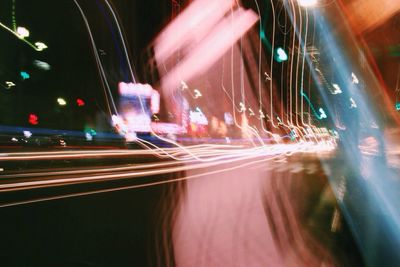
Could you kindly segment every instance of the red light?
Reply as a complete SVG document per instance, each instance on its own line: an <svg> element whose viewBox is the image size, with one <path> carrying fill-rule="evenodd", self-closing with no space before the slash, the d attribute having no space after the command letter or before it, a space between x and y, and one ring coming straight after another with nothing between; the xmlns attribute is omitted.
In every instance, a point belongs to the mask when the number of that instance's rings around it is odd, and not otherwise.
<svg viewBox="0 0 400 267"><path fill-rule="evenodd" d="M79 98L78 97L76 101L78 106L84 106L85 104L84 100L83 100Z"/></svg>
<svg viewBox="0 0 400 267"><path fill-rule="evenodd" d="M29 114L28 120L30 124L35 125L37 125L39 123L38 120L38 116L35 114Z"/></svg>

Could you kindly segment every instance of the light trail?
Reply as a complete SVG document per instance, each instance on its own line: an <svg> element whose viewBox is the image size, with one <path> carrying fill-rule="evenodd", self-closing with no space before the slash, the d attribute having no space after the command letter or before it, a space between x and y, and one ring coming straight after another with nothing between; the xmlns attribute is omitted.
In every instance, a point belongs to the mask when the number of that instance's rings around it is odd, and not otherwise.
<svg viewBox="0 0 400 267"><path fill-rule="evenodd" d="M85 196L103 193L107 193L124 190L135 189L146 187L155 186L164 184L173 183L209 176L213 174L223 173L224 172L243 168L249 166L258 164L264 162L275 160L279 162L282 155L276 155L270 158L265 158L244 163L236 165L233 167L225 168L193 175L161 181L140 184L138 185L127 186L115 188L96 190L88 192L77 193L61 195L56 196L24 201L19 201L11 203L0 204L0 208L16 206L21 205L31 204L46 201L50 201L68 198ZM237 163L245 159L237 159ZM303 150L298 152L308 152ZM232 161L229 163L236 162L236 161ZM218 166L219 164L214 165Z"/></svg>
<svg viewBox="0 0 400 267"><path fill-rule="evenodd" d="M313 147L315 151L323 151L327 149L320 143L300 143L288 144L275 144L260 146L252 148L247 148L235 146L206 145L208 146L201 145L189 147L186 147L188 154L178 148L168 148L163 150L166 154L161 154L160 152L153 150L101 150L87 151L45 152L31 152L9 153L4 153L0 154L0 161L38 160L59 159L68 159L94 157L105 156L103 157L118 156L157 155L168 158L172 156L179 160L184 160L193 159L193 155L197 156L194 159L206 162L217 160L235 155L243 155L263 152L266 153L280 151L284 154L291 149L298 149L299 146L304 146L304 148L309 148ZM179 157L175 157L175 155L183 154L185 156Z"/></svg>
<svg viewBox="0 0 400 267"><path fill-rule="evenodd" d="M16 32L14 31L10 28L4 24L0 22L0 27L1 27L12 34L16 37L23 42L27 44L36 51L40 52L41 51L47 47L43 47L40 45L38 44L44 44L40 42L37 42L34 44L22 37Z"/></svg>
<svg viewBox="0 0 400 267"><path fill-rule="evenodd" d="M79 178L70 178L54 179L46 181L41 181L1 184L0 185L0 190L14 189L23 187L25 188L34 186L64 183L71 182L80 182L84 181L87 182L97 180L105 180L119 178L130 178L148 176L185 171L202 168L207 168L227 163L231 163L247 159L251 159L262 156L280 156L284 154L290 155L297 152L309 152L316 153L316 147L314 146L307 147L297 144L295 145L289 145L286 150L282 150L268 151L259 149L256 151L248 151L251 153L244 153L241 151L236 157L230 153L224 156L216 157L209 163L199 163L194 165L173 167L168 167L164 166L159 169L146 171L132 172L128 172L121 174L113 174L97 175L89 177ZM106 171L110 171L114 168L106 169ZM318 151L321 149L318 146ZM123 169L126 171L130 169Z"/></svg>
<svg viewBox="0 0 400 267"><path fill-rule="evenodd" d="M70 152L28 153L0 154L0 161L63 159L79 159L87 157L105 157L155 155L161 158L170 158L174 160L183 162L193 160L205 163L222 160L232 157L263 154L275 153L288 154L292 148L294 153L299 151L298 146L303 146L305 150L310 144L305 142L304 133L310 134L303 128L299 126L297 97L298 89L297 80L299 76L300 60L300 47L297 51L297 64L295 60L295 51L297 27L295 16L291 43L292 47L290 65L290 80L288 89L290 110L287 110L287 123L281 121L280 125L295 133L298 138L294 144L281 144L282 140L287 134L280 136L266 129L262 111L263 107L263 98L261 82L261 41L259 37L258 78L258 102L262 132L271 136L278 145L270 145L265 143L258 128L250 123L252 113L248 118L246 111L251 109L251 103L248 99L250 95L246 91L244 80L245 80L243 42L245 29L239 33L236 26L244 25L248 26L246 21L251 19L253 24L257 19L253 17L252 13L243 9L236 0L237 9L230 5L230 17L220 19L219 29L230 29L230 33L224 37L231 42L224 43L220 48L230 45L230 62L231 94L230 97L222 82L222 88L229 97L232 103L232 112L235 126L241 131L246 133L247 142L253 144L254 148L248 148L244 146L224 146L230 150L221 150L222 147L210 144L203 146L185 146L173 140L158 135L152 130L151 134L163 141L174 146L174 148L166 148L160 147L146 140L138 138L137 142L146 148L146 152L142 151L126 151L122 150ZM88 19L78 1L74 0L83 20L89 35L90 41L102 82L110 116L114 113L119 114L101 61ZM269 111L267 123L271 124L273 128L277 129L279 125L275 124L273 87L274 83L273 77L275 41L275 7L273 1L271 0L273 19L272 46L270 63L269 82ZM239 69L240 75L240 96L245 110L241 110L241 124L237 118L235 93L234 70L234 43L239 39L240 55ZM103 0L114 20L132 79L136 82L124 39L117 17L109 1ZM315 138L315 147L321 147L312 151L324 150L324 140L318 133L318 128L311 128L311 133ZM301 86L303 85L304 65L307 37L308 22L307 21L301 72ZM219 12L215 19L214 23L219 20L220 15L224 13L223 9L215 9L216 6L211 6L209 12ZM296 125L293 124L293 100L292 91L296 91L295 95ZM302 43L302 24L301 12L299 8L300 29L299 48ZM255 0L259 17L262 25L261 12L257 0ZM296 11L292 0L291 2L292 12L296 17ZM139 97L142 111L144 113L144 105ZM295 82L293 81L294 69L296 67ZM208 34L208 27L204 29L204 35ZM185 64L185 61L179 61L179 65ZM160 41L159 45L169 45ZM303 109L300 114L303 122ZM215 36L220 31L214 30ZM209 25L214 24L209 19ZM182 38L181 42L188 42ZM157 51L162 54L161 52L168 49ZM172 40L176 43L180 40ZM203 44L203 48L209 47ZM175 48L180 50L179 45ZM283 121L285 116L281 115Z"/></svg>
<svg viewBox="0 0 400 267"><path fill-rule="evenodd" d="M183 181L198 178L209 175L219 173L230 170L233 170L248 166L261 162L269 161L266 159L261 159L263 160L249 162L249 163L240 164L234 167L221 170L212 171L205 173L198 174L189 176L185 176L180 178L171 179L169 180L142 184L130 186L126 186L117 188L106 189L80 193L71 194L67 194L59 196L43 198L33 200L13 202L14 203L0 204L0 208L15 206L19 205L23 205L47 201L62 199L67 198L84 196L102 193L107 193L116 191L134 189L165 184Z"/></svg>

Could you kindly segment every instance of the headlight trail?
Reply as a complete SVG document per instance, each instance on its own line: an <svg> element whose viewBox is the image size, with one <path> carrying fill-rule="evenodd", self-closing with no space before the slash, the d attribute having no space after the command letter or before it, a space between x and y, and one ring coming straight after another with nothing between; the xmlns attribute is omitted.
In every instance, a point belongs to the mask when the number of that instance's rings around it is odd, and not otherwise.
<svg viewBox="0 0 400 267"><path fill-rule="evenodd" d="M144 183L136 185L105 189L78 193L60 195L56 196L23 201L18 201L4 204L0 204L0 208L8 207L55 200L67 198L84 196L118 191L123 190L136 189L146 187L178 182L188 180L204 177L214 174L225 172L273 160L279 162L279 158L283 158L281 154L280 154L269 157L261 157L262 159L253 160L249 162L241 163L239 162L254 158L258 158L261 156L246 157L235 159L228 161L224 161L212 164L191 166L186 169L195 169L208 168L213 166L217 166L221 164L238 162L238 164L233 167L225 168L221 168L214 171L208 171L193 175L154 182ZM165 173L169 173L165 170L157 170L153 171L145 172L111 175L107 175L92 177L86 177L71 179L61 179L57 181L53 180L51 183L30 182L15 185L18 187L24 186L30 188L37 188L37 186L46 187L53 186L61 183L60 186L69 184L73 184L91 181L97 182L106 180L107 179L122 179L140 177L143 175L155 175ZM184 169L184 167L169 168L169 171L174 172L179 171ZM298 152L306 153L311 151L306 149L300 147ZM0 191L6 190L4 186ZM312 153L314 153L319 149L315 149ZM294 152L288 152L291 154Z"/></svg>

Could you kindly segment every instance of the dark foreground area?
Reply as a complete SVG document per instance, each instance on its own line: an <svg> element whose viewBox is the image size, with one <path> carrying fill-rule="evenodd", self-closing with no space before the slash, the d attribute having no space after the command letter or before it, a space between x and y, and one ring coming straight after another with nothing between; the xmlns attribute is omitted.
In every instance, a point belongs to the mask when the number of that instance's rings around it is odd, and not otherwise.
<svg viewBox="0 0 400 267"><path fill-rule="evenodd" d="M363 266L364 264L322 169L321 164L316 158L303 159L301 162L294 158L284 163L270 163L255 167L258 174L263 169L259 177L251 177L252 169L242 169L233 173L213 175L190 181L55 200L1 208L0 251L2 266L168 266L221 266L228 263L219 250L244 257L254 258L253 251L241 250L241 244L247 242L250 247L258 243L251 235L266 233L272 237L265 247L257 245L257 253L265 254L254 265L267 264L262 259L268 260L270 266L281 266L285 257L300 258L314 254L308 263L327 262L328 266ZM67 186L57 190L65 193L130 185L127 181L107 184ZM151 180L170 179L180 175L174 174L161 177L145 177L130 183L135 184ZM225 236L221 234L221 229L231 233L235 238L223 243ZM19 191L14 197L26 198L32 191ZM307 259L297 260L303 265L307 264ZM173 231L180 233L174 239ZM254 206L260 198L259 208ZM220 258L219 264L212 258ZM232 220L237 222L230 228ZM237 266L244 266L237 260ZM56 190L47 187L46 191ZM272 250L275 254L269 259ZM259 198L250 197L260 194ZM202 252L208 246L208 252ZM248 173L248 178L241 173Z"/></svg>

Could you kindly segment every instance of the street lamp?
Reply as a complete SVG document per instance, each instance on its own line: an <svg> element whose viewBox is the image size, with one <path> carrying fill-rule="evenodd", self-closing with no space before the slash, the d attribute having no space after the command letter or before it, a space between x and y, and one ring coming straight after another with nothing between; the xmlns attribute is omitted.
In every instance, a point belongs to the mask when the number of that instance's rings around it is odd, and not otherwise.
<svg viewBox="0 0 400 267"><path fill-rule="evenodd" d="M277 56L276 60L279 62L282 62L288 60L288 57L285 51L285 50L280 47L276 49Z"/></svg>
<svg viewBox="0 0 400 267"><path fill-rule="evenodd" d="M66 103L65 99L61 98L57 98L57 101L60 106L64 106L68 103Z"/></svg>
<svg viewBox="0 0 400 267"><path fill-rule="evenodd" d="M35 45L37 48L36 50L39 51L41 51L47 48L48 48L47 45L42 42L36 42Z"/></svg>
<svg viewBox="0 0 400 267"><path fill-rule="evenodd" d="M17 29L17 33L19 37L20 38L22 39L26 37L29 37L29 30L28 30L24 27L18 27Z"/></svg>

